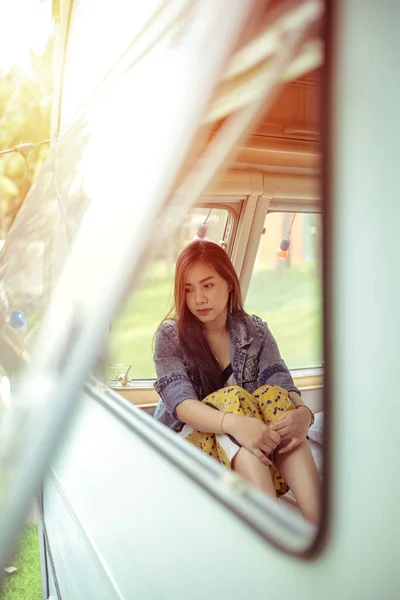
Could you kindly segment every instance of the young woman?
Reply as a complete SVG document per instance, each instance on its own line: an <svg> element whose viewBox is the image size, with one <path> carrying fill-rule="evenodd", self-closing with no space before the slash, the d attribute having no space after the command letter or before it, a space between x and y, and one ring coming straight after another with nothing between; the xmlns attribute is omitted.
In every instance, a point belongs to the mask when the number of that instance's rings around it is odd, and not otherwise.
<svg viewBox="0 0 400 600"><path fill-rule="evenodd" d="M234 469L255 486L274 497L284 494L291 489L305 518L317 524L319 518L319 477L306 438L308 430L313 421L313 414L305 405L280 354L276 343L266 324L259 317L247 315L243 308L239 281L234 268L226 252L219 245L206 241L194 241L183 250L176 264L174 288L175 312L173 319L162 323L157 331L154 358L157 375L155 387L161 398L155 413L156 418L182 435L190 442L227 466Z"/></svg>

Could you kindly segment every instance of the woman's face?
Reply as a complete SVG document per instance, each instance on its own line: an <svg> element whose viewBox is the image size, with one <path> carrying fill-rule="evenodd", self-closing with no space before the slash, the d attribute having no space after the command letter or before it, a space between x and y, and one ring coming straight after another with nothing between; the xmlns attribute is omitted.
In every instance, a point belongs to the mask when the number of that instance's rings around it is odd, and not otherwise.
<svg viewBox="0 0 400 600"><path fill-rule="evenodd" d="M188 271L185 281L185 291L186 303L191 313L199 319L204 325L215 324L220 324L222 327L226 322L228 310L229 288L227 281L220 276L212 267L203 262L199 261L192 266Z"/></svg>

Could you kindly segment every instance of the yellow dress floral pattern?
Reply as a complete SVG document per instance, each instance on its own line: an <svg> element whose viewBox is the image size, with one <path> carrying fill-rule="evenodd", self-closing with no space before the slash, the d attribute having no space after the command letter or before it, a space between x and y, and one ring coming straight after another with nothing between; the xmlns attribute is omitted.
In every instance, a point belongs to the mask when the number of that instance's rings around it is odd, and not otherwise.
<svg viewBox="0 0 400 600"><path fill-rule="evenodd" d="M288 392L279 386L264 385L251 394L239 386L232 385L221 389L203 399L202 402L223 412L241 415L259 419L269 424L277 420L282 413L294 409L295 407L289 396ZM193 430L185 439L231 469L231 464L227 453L223 446L222 440L225 436ZM285 494L289 489L273 463L271 470L274 486L278 496ZM270 458L274 463L273 454Z"/></svg>

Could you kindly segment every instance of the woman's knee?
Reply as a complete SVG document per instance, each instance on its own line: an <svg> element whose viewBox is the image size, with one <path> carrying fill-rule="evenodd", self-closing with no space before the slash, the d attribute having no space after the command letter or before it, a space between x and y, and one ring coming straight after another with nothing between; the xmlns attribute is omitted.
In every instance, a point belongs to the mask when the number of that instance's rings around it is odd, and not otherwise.
<svg viewBox="0 0 400 600"><path fill-rule="evenodd" d="M265 384L257 389L253 392L253 396L257 398L266 394L270 395L279 396L289 400L291 402L292 402L289 395L289 392L285 389L277 385L273 385Z"/></svg>
<svg viewBox="0 0 400 600"><path fill-rule="evenodd" d="M221 409L222 406L229 402L229 404L239 404L244 396L248 393L239 386L235 385L231 385L217 390L205 398L203 398L202 402L213 405L217 406Z"/></svg>
<svg viewBox="0 0 400 600"><path fill-rule="evenodd" d="M264 385L253 393L253 396L256 400L267 422L273 422L278 419L282 413L295 409L295 406L287 391L279 386L273 385Z"/></svg>
<svg viewBox="0 0 400 600"><path fill-rule="evenodd" d="M248 394L248 393L245 389L238 385L231 385L233 386L228 386L225 388L224 389L228 392L236 393L242 394L240 393Z"/></svg>
<svg viewBox="0 0 400 600"><path fill-rule="evenodd" d="M231 385L219 389L212 393L210 396L214 396L217 394L227 395L227 394L236 396L241 395L249 395L249 392L248 392L243 388L237 385Z"/></svg>

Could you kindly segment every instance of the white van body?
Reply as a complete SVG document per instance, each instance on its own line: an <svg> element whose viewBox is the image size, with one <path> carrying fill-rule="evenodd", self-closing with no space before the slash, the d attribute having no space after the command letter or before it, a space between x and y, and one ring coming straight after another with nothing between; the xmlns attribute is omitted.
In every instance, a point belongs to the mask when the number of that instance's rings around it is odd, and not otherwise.
<svg viewBox="0 0 400 600"><path fill-rule="evenodd" d="M268 202L324 204L324 367L323 378L324 438L323 521L318 532L312 531L288 505L273 503L175 436L137 406L143 400L131 402L92 376L78 391L75 384L87 375L104 334L104 326L126 289L129 267L139 274L158 211L168 209L157 204L157 190L151 174L167 168L161 151L149 160L147 177L129 175L129 166L143 160L142 154L169 139L161 105L174 97L164 93L166 80L148 82L144 96L130 85L130 45L136 33L125 2L112 4L66 0L60 4L59 47L65 49L65 64L59 72L53 120L53 157L32 191L4 249L6 258L55 190L68 217L51 230L53 256L65 257L70 232L75 240L67 264L54 274L51 302L61 308L59 314L49 311L29 369L30 389L40 409L42 398L52 396L54 412L41 423L54 431L35 456L48 465L39 497L43 598L110 600L114 599L253 598L395 600L400 588L398 570L400 526L397 505L398 364L397 241L396 228L399 209L395 194L398 169L397 151L400 78L397 58L399 3L364 1L362 8L353 0L340 0L326 5L325 53L322 130L322 168L315 169L313 149L297 175L269 176L267 171L238 159L219 181L208 184L208 196L243 198L247 216L241 220L232 256L246 290ZM220 23L223 2L204 0L198 20L208 21L210 39L221 26L221 54L252 6L232 1L229 23ZM183 125L178 110L169 107L176 133L175 153L184 155L190 144L185 134L201 108L192 96L193 110ZM107 274L128 255L132 264L118 268L119 280L113 281L115 302L107 298L98 263ZM138 256L129 255L129 220L134 214ZM88 208L76 191L84 177L94 199ZM211 68L203 57L208 79L201 84L211 89L219 75L217 65ZM179 2L153 2L142 9L150 15L166 5L180 11ZM133 124L139 128L143 146L135 146L132 123L125 121L130 104ZM117 164L125 174L116 185L115 206L110 205ZM97 218L97 234L113 241L113 246L96 246L94 222ZM155 110L152 128L145 137L148 102ZM322 409L321 388L310 394L310 402ZM289 182L297 192L287 198L278 191ZM131 188L144 200L132 208ZM125 205L127 213L118 220L114 212ZM15 495L14 511L24 508ZM135 111L144 110L142 125ZM21 390L29 390L27 374ZM7 533L5 512L0 523ZM103 28L109 17L109 31Z"/></svg>

